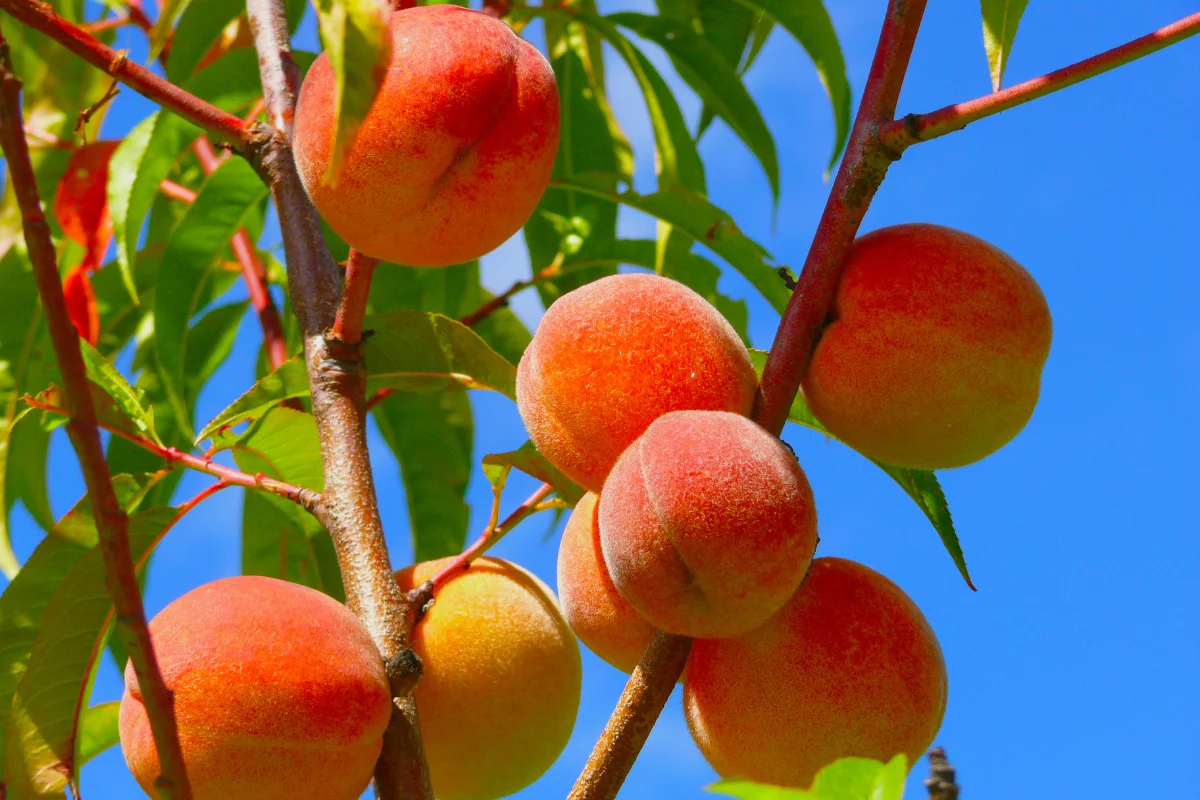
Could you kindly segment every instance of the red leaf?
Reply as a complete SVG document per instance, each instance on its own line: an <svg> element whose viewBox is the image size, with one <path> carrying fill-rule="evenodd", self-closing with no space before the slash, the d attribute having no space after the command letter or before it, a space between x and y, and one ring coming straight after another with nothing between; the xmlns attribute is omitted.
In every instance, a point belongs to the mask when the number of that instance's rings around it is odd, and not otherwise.
<svg viewBox="0 0 1200 800"><path fill-rule="evenodd" d="M66 236L84 246L87 252L81 266L90 272L100 267L112 237L112 226L107 206L106 190L109 160L119 141L102 141L86 145L73 153L55 195L53 211Z"/></svg>
<svg viewBox="0 0 1200 800"><path fill-rule="evenodd" d="M80 264L64 278L63 289L69 316L79 335L94 346L98 341L100 325L95 295L84 264Z"/></svg>

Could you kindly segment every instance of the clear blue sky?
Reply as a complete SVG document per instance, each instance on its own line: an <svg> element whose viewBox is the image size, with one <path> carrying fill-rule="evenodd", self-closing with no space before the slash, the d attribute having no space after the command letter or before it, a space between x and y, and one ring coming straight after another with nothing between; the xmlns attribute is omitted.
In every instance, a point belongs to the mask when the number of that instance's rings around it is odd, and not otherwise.
<svg viewBox="0 0 1200 800"><path fill-rule="evenodd" d="M977 234L1006 250L1033 272L1049 299L1056 326L1040 404L1027 429L999 455L941 476L979 593L968 591L923 516L886 476L845 448L799 428L786 431L816 491L823 554L852 557L885 573L914 597L939 635L950 672L950 704L938 742L947 748L970 800L1004 800L1029 794L1061 798L1200 797L1194 777L1200 765L1200 605L1200 495L1195 454L1200 444L1200 330L1195 311L1200 289L1200 160L1195 157L1200 101L1196 86L1200 40L1192 40L1118 71L910 151L892 169L866 220L865 229L906 221L933 221ZM794 42L777 32L746 80L777 139L784 193L774 231L767 183L748 151L718 122L703 141L711 198L785 263L801 263L828 189L821 176L832 138L829 106L809 60ZM1125 3L1112 0L1030 2L1010 63L1008 83L1025 79L1123 42L1195 11L1194 2ZM931 0L900 105L901 112L930 110L989 91L977 2ZM174 530L157 551L146 595L151 613L193 586L239 571L240 496L232 490L208 501ZM676 692L627 783L622 798L700 798L714 777L689 738ZM520 798L563 798L621 691L625 676L584 652L584 698L573 738L558 764ZM884 0L826 0L844 47L855 92L861 89L877 36ZM388 538L399 567L411 552L399 472L386 446L373 434L372 445ZM497 395L475 394L476 455L512 449L526 440L513 403ZM641 188L652 187L652 135L634 82L612 59L612 97L638 152ZM242 344L199 399L199 420L216 413L250 384L259 335L249 319ZM546 518L529 521L497 549L553 584L557 537ZM118 750L112 750L84 770L84 794L90 800L137 797ZM51 452L54 509L65 510L82 490L65 438ZM736 274L722 279L726 293L749 300L754 345L768 348L777 318ZM484 261L486 281L496 289L527 273L524 246L518 238ZM124 91L104 133L122 135L149 107ZM491 493L481 473L472 482L473 531L484 525ZM120 676L105 658L93 701L119 698ZM16 511L16 546L25 557L40 535L21 510ZM629 213L620 222L628 234L648 235L653 223ZM541 312L531 292L515 306L531 324ZM533 488L533 481L513 480L509 497L513 506ZM188 497L209 480L189 474L178 495ZM686 113L694 120L699 106L682 92ZM300 45L314 46L311 16ZM909 797L921 795L915 773Z"/></svg>

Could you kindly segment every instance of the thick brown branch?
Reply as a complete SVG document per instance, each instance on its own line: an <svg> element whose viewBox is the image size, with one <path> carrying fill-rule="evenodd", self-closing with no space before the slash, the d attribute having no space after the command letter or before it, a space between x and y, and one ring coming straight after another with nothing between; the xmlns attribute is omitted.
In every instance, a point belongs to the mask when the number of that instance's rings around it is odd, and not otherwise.
<svg viewBox="0 0 1200 800"><path fill-rule="evenodd" d="M327 525L337 550L349 607L364 621L386 663L397 700L375 776L376 792L384 800L433 800L411 691L415 659L408 657L413 614L393 574L382 527L366 441L365 373L360 346L332 343L324 334L333 325L340 298L338 272L324 240L316 211L309 200L298 175L286 134L294 114L296 79L282 0L248 0L247 9L257 48L268 117L277 127L249 157L268 185L278 213L285 249L291 298L304 338L313 412L320 438L325 484L323 499Z"/></svg>
<svg viewBox="0 0 1200 800"><path fill-rule="evenodd" d="M106 587L113 600L119 637L126 648L140 685L162 771L155 784L162 796L176 800L191 798L174 715L172 693L165 685L154 654L128 538L128 520L115 495L100 436L78 338L67 309L48 223L43 213L24 131L21 107L21 84L13 72L7 44L0 38L0 140L21 213L27 247L63 381L69 416L67 432L79 459L96 524L105 569Z"/></svg>
<svg viewBox="0 0 1200 800"><path fill-rule="evenodd" d="M1096 76L1200 33L1200 11L1143 37L1048 74L974 100L949 106L926 114L912 114L884 125L879 134L880 142L897 153L915 143L928 140L962 129L971 123L1023 104Z"/></svg>
<svg viewBox="0 0 1200 800"><path fill-rule="evenodd" d="M925 7L925 0L890 0L881 34L851 135L810 249L764 368L753 418L776 436L782 432L791 403L798 391L819 332L827 316L842 265L868 207L896 155L879 144L877 134L881 125L891 122Z"/></svg>
<svg viewBox="0 0 1200 800"><path fill-rule="evenodd" d="M632 765L635 761L682 672L692 645L692 639L658 631L629 680L613 713L567 800L613 800L617 795Z"/></svg>
<svg viewBox="0 0 1200 800"><path fill-rule="evenodd" d="M945 751L940 747L936 747L928 753L930 772L930 777L924 781L930 800L958 800L960 787L956 783L955 769L948 762Z"/></svg>
<svg viewBox="0 0 1200 800"><path fill-rule="evenodd" d="M379 260L366 255L355 249L351 249L345 268L342 297L331 333L332 339L349 344L359 344L363 336L363 322L368 302L372 277Z"/></svg>
<svg viewBox="0 0 1200 800"><path fill-rule="evenodd" d="M227 141L244 150L250 143L250 129L238 118L187 92L128 59L125 53L113 50L82 29L56 14L50 4L33 0L0 0L0 7L21 22L45 34L94 66L153 101L201 127L223 141Z"/></svg>

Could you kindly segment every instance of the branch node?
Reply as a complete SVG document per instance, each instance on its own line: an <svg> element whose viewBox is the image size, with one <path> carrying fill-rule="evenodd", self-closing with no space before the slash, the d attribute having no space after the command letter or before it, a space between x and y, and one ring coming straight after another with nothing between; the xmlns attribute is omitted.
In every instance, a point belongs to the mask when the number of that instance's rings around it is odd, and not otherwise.
<svg viewBox="0 0 1200 800"><path fill-rule="evenodd" d="M958 800L960 788L956 783L956 775L954 767L948 762L944 748L936 747L928 753L930 768L930 777L923 782L931 800Z"/></svg>
<svg viewBox="0 0 1200 800"><path fill-rule="evenodd" d="M797 281L792 276L788 267L785 265L778 268L777 273L784 282L788 290L794 292L797 286Z"/></svg>
<svg viewBox="0 0 1200 800"><path fill-rule="evenodd" d="M423 663L411 646L401 650L391 659L386 663L386 671L393 697L398 698L410 695L423 673Z"/></svg>

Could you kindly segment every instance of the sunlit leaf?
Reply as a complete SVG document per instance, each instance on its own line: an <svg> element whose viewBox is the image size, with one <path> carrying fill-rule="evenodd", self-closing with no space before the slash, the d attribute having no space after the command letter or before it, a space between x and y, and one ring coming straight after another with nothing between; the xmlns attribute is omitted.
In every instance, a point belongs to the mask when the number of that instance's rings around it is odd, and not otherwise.
<svg viewBox="0 0 1200 800"><path fill-rule="evenodd" d="M241 321L249 305L249 300L217 307L203 315L189 330L187 339L188 343L184 368L186 394L189 406L194 406L197 395L216 371L226 360L232 351Z"/></svg>
<svg viewBox="0 0 1200 800"><path fill-rule="evenodd" d="M352 145L361 124L371 107L390 63L392 44L387 22L389 11L387 0L315 0L322 40L335 76L336 88L333 113L338 121L331 158L325 181L332 184L337 182L346 149Z"/></svg>
<svg viewBox="0 0 1200 800"><path fill-rule="evenodd" d="M157 442L161 443L155 432L154 421L154 409L147 401L144 393L132 387L112 363L88 344L81 342L81 349L88 376L92 383L114 401L127 418L133 422L137 430Z"/></svg>
<svg viewBox="0 0 1200 800"><path fill-rule="evenodd" d="M511 398L515 397L515 367L489 347L478 335L458 322L440 315L413 311L396 311L367 317L363 325L373 332L364 345L364 360L367 368L369 393L384 388L417 391L437 391L475 389L496 391ZM285 399L308 395L309 385L302 357L295 357L268 375L206 425L197 437L198 441L209 437L215 432L255 417Z"/></svg>
<svg viewBox="0 0 1200 800"><path fill-rule="evenodd" d="M581 499L585 491L553 466L534 446L531 442L527 442L516 451L485 455L482 461L485 473L494 484L514 468L554 487L555 491L565 500L572 505Z"/></svg>
<svg viewBox="0 0 1200 800"><path fill-rule="evenodd" d="M182 221L178 224L167 245L162 261L171 267L161 273L156 287L154 304L156 355L169 394L179 407L180 422L186 425L190 412L186 410L184 373L187 354L187 335L190 321L200 308L198 302L205 277L253 207L267 198L267 188L248 163L241 159L230 159L223 163L206 181Z"/></svg>
<svg viewBox="0 0 1200 800"><path fill-rule="evenodd" d="M756 105L735 70L709 41L679 21L668 18L628 12L609 15L608 19L661 46L672 58L681 76L713 111L728 123L731 128L746 144L758 160L767 176L774 199L778 202L780 188L779 169L774 140Z"/></svg>
<svg viewBox="0 0 1200 800"><path fill-rule="evenodd" d="M993 91L999 91L1002 85L1004 74L1021 18L1029 0L981 0L984 43L989 65L989 69Z"/></svg>
<svg viewBox="0 0 1200 800"><path fill-rule="evenodd" d="M465 393L396 392L375 407L373 413L381 434L398 459L405 490L416 561L426 561L460 553L466 538L470 509L465 499L472 468L471 460L473 427L470 401Z"/></svg>
<svg viewBox="0 0 1200 800"><path fill-rule="evenodd" d="M798 41L814 62L819 76L831 100L835 125L835 141L829 165L831 169L837 162L849 136L852 99L844 60L835 29L823 3L819 0L738 0L749 7L764 12L776 21Z"/></svg>
<svg viewBox="0 0 1200 800"><path fill-rule="evenodd" d="M711 791L746 800L901 800L904 793L904 784L907 773L907 760L904 754L898 754L886 764L870 759L860 758L842 758L821 769L809 790L792 789L738 780L722 781L709 787Z"/></svg>
<svg viewBox="0 0 1200 800"><path fill-rule="evenodd" d="M676 187L645 195L631 191L615 192L607 188L608 180L605 176L581 176L573 180L551 183L552 189L584 192L609 199L639 210L679 228L724 259L747 279L778 312L782 313L791 295L777 273L777 268L768 263L770 256L764 248L743 234L729 215L702 197L682 187Z"/></svg>
<svg viewBox="0 0 1200 800"><path fill-rule="evenodd" d="M148 58L153 61L164 50L171 36L177 18L184 7L188 4L191 0L160 0L158 17L149 34L150 40ZM208 0L201 0L199 4L208 2Z"/></svg>
<svg viewBox="0 0 1200 800"><path fill-rule="evenodd" d="M120 701L111 701L87 708L81 718L77 736L75 765L77 772L93 758L103 752L119 744L119 719Z"/></svg>
<svg viewBox="0 0 1200 800"><path fill-rule="evenodd" d="M166 65L167 79L174 83L181 83L193 73L202 59L230 23L247 10L245 0L200 0L200 2L190 2L179 18L172 41L170 57Z"/></svg>
<svg viewBox="0 0 1200 800"><path fill-rule="evenodd" d="M974 591L975 587L969 573L945 495L934 472L891 465L868 457L871 461L900 485L931 523L966 583ZM801 392L796 395L789 410L788 420L818 432L832 439L836 439L814 415ZM751 349L750 354L757 373L761 376L767 355L764 351Z"/></svg>

